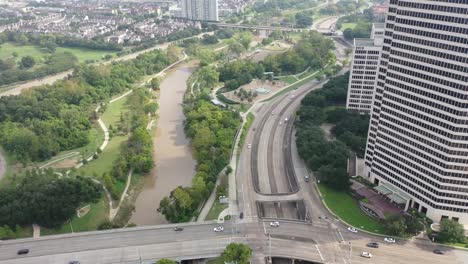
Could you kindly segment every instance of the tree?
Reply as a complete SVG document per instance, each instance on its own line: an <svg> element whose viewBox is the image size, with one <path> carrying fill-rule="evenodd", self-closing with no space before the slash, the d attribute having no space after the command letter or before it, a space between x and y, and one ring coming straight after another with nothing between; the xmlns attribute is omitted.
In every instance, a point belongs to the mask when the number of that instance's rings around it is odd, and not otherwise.
<svg viewBox="0 0 468 264"><path fill-rule="evenodd" d="M160 89L160 79L156 77L156 78L151 79L150 83L152 90L157 91Z"/></svg>
<svg viewBox="0 0 468 264"><path fill-rule="evenodd" d="M201 68L197 74L197 76L199 76L198 80L202 86L202 87L207 88L212 88L219 80L219 73L214 66L205 66Z"/></svg>
<svg viewBox="0 0 468 264"><path fill-rule="evenodd" d="M298 12L297 14L296 12L295 18L297 26L303 28L309 27L312 25L313 21L311 15L306 12Z"/></svg>
<svg viewBox="0 0 468 264"><path fill-rule="evenodd" d="M424 230L424 226L419 218L415 217L414 215L408 214L396 214L389 217L385 220L385 224L387 231L389 234L402 237L410 235L417 235L420 231Z"/></svg>
<svg viewBox="0 0 468 264"><path fill-rule="evenodd" d="M240 243L230 243L226 248L221 255L225 263L246 264L248 264L250 259L252 256L252 249L247 245Z"/></svg>
<svg viewBox="0 0 468 264"><path fill-rule="evenodd" d="M167 259L161 259L157 261L156 264L177 264L177 262L173 260Z"/></svg>
<svg viewBox="0 0 468 264"><path fill-rule="evenodd" d="M35 61L34 57L27 55L28 56L24 56L21 60L21 66L25 68L30 68L34 66L35 65Z"/></svg>
<svg viewBox="0 0 468 264"><path fill-rule="evenodd" d="M445 219L441 221L439 234L438 239L443 242L456 243L461 243L466 241L466 238L464 233L464 229L462 225L454 220Z"/></svg>

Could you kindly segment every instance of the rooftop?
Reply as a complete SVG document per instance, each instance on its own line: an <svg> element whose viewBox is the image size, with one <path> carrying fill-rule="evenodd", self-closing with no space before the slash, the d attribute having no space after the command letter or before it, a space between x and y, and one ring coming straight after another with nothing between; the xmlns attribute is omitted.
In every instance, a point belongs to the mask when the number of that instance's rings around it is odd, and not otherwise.
<svg viewBox="0 0 468 264"><path fill-rule="evenodd" d="M354 46L374 46L374 40L369 38L363 39L365 38L355 38L354 41Z"/></svg>

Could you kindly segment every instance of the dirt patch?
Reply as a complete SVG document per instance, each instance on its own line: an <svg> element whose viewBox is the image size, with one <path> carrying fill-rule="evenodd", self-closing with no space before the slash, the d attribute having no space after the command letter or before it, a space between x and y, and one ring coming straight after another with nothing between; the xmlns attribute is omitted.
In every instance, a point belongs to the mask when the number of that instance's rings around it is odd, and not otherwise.
<svg viewBox="0 0 468 264"><path fill-rule="evenodd" d="M47 166L55 169L70 168L75 167L78 163L79 159L78 161L77 157L73 157L71 158L62 160L52 164L49 166Z"/></svg>
<svg viewBox="0 0 468 264"><path fill-rule="evenodd" d="M241 101L238 95L240 90L243 89L247 92L255 93L257 88L263 88L271 91L268 93L257 93L258 96L252 97L252 103L266 99L271 96L275 92L280 90L288 84L281 81L273 81L273 82L265 80L265 81L254 79L251 83L244 85L233 91L223 93L224 96L229 99L236 102L243 103L247 102L247 100ZM236 92L236 94L233 93Z"/></svg>

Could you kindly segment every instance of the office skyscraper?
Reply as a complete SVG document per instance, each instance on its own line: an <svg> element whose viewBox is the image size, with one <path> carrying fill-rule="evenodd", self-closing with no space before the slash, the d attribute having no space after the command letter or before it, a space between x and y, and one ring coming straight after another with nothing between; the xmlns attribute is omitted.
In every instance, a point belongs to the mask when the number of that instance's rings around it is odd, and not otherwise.
<svg viewBox="0 0 468 264"><path fill-rule="evenodd" d="M389 10L385 25L385 34L373 101L365 160L365 176L378 185L378 190L387 194L397 203L404 204L406 208L415 208L437 222L445 218L454 219L468 227L468 0L390 0Z"/></svg>
<svg viewBox="0 0 468 264"><path fill-rule="evenodd" d="M369 113L371 109L375 83L377 77L378 63L382 48L384 33L384 23L377 23L373 25L370 39L364 39L358 38L354 39L353 52L353 58L351 66L350 79L348 89L346 108L347 110L363 113Z"/></svg>
<svg viewBox="0 0 468 264"><path fill-rule="evenodd" d="M183 17L191 20L210 21L219 21L218 14L218 0L182 0L182 13Z"/></svg>

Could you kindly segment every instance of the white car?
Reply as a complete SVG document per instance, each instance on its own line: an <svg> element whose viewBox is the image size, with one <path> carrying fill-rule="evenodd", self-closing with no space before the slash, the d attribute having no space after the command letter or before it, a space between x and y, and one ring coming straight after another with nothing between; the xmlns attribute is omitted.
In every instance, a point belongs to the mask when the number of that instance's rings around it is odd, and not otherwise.
<svg viewBox="0 0 468 264"><path fill-rule="evenodd" d="M251 144L248 144L248 149L252 148L251 147Z"/></svg>
<svg viewBox="0 0 468 264"><path fill-rule="evenodd" d="M277 222L270 222L270 226L273 227L279 227L280 223L279 225L279 222L275 221Z"/></svg>
<svg viewBox="0 0 468 264"><path fill-rule="evenodd" d="M396 242L394 238L389 238L385 237L384 240L385 242L390 243L395 243Z"/></svg>
<svg viewBox="0 0 468 264"><path fill-rule="evenodd" d="M362 251L361 256L367 258L372 258L372 254L368 252L363 252Z"/></svg>
<svg viewBox="0 0 468 264"><path fill-rule="evenodd" d="M295 97L294 96L293 93L290 97L291 99Z"/></svg>
<svg viewBox="0 0 468 264"><path fill-rule="evenodd" d="M356 228L352 227L348 227L347 230L354 233L357 233L358 231Z"/></svg>
<svg viewBox="0 0 468 264"><path fill-rule="evenodd" d="M271 115L274 115L274 111L272 111Z"/></svg>
<svg viewBox="0 0 468 264"><path fill-rule="evenodd" d="M225 229L221 226L216 227L214 228L214 232L221 232Z"/></svg>
<svg viewBox="0 0 468 264"><path fill-rule="evenodd" d="M288 118L285 118L285 122L289 121L288 120Z"/></svg>

